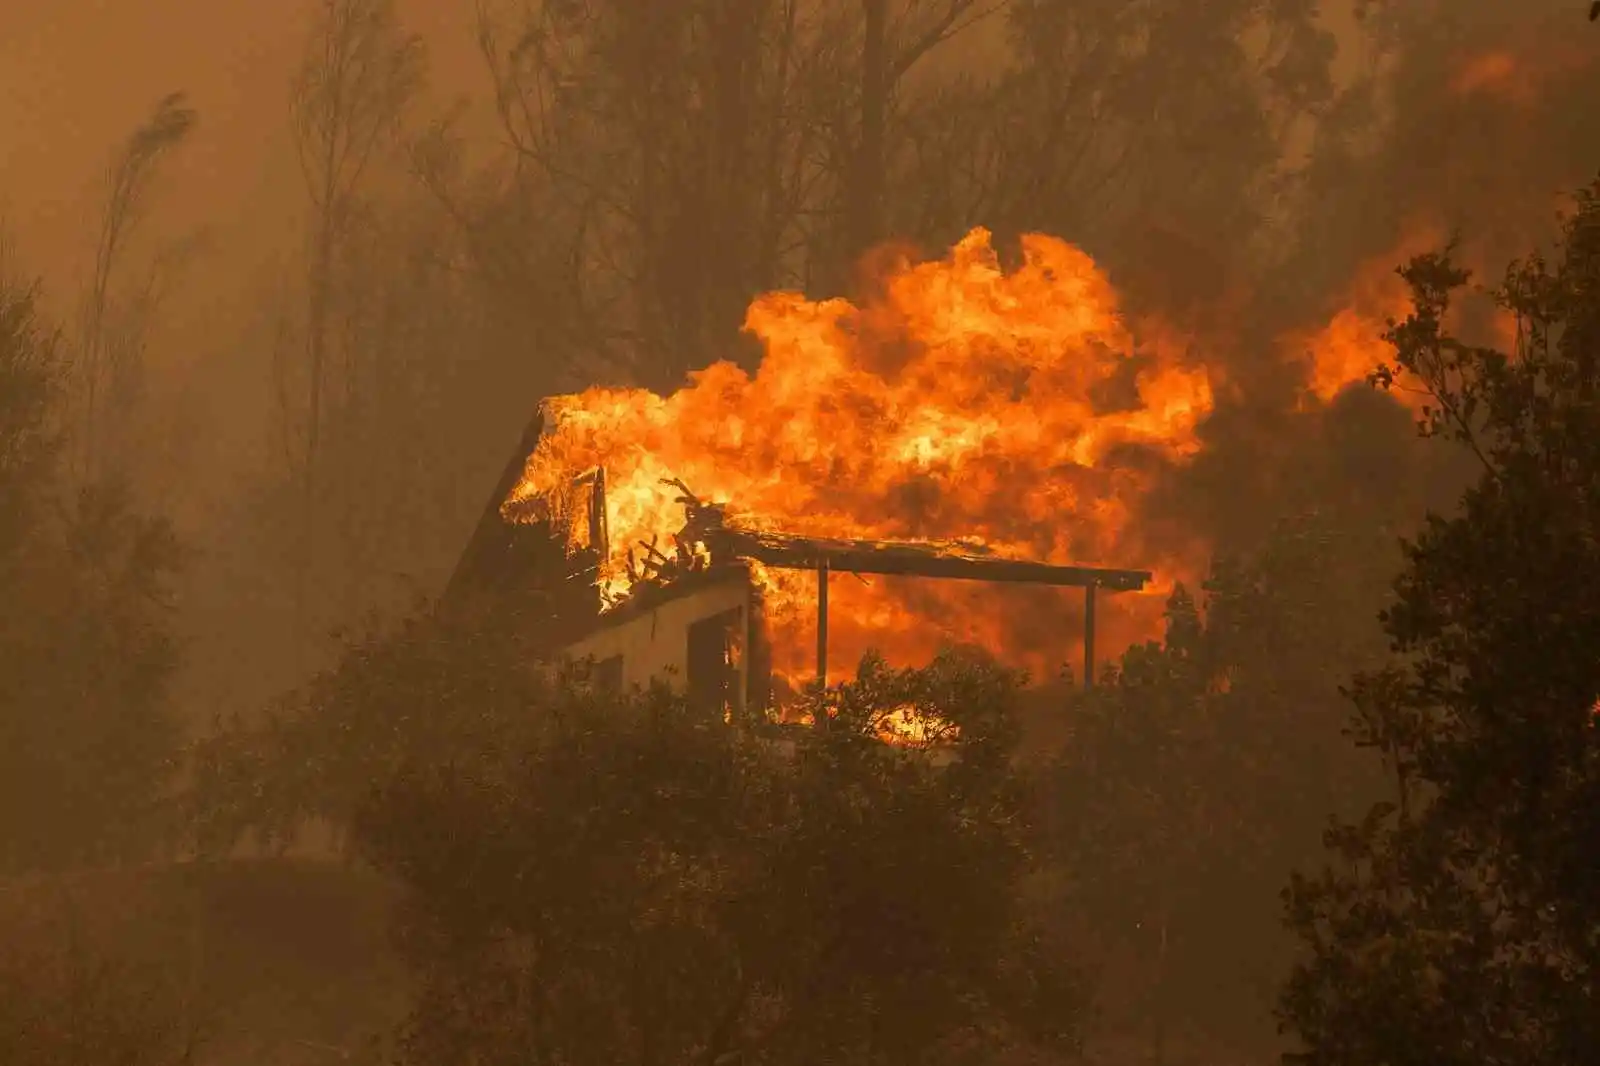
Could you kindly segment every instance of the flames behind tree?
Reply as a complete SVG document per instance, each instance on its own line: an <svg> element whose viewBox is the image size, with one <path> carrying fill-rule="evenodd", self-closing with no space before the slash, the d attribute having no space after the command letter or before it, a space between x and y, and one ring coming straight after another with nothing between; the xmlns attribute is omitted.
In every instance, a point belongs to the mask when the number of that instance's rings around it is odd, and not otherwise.
<svg viewBox="0 0 1600 1066"><path fill-rule="evenodd" d="M595 466L605 469L609 544L599 581L609 604L627 599L631 583L630 553L665 552L685 523L678 482L707 502L726 504L731 525L817 536L961 543L968 549L1059 563L1150 569L1156 577L1145 592L1105 598L1100 623L1102 654L1158 634L1162 609L1175 582L1202 579L1211 550L1204 530L1155 523L1144 511L1148 496L1196 457L1226 358L1154 319L1130 322L1107 278L1086 253L1055 237L1027 235L1016 270L1001 267L987 231L976 228L940 260L893 262L870 299L813 301L793 293L768 293L750 305L745 325L764 345L764 357L753 375L726 361L708 367L675 394L599 388L546 401L546 432L502 510L508 520L525 521L575 505L571 479ZM978 644L1037 673L1071 661L1081 622L1077 603L1061 590L835 575L830 600L831 660L842 674L870 647L902 662L920 661L951 641ZM1390 252L1364 263L1324 323L1280 337L1277 356L1304 368L1304 405L1321 407L1387 359L1383 330L1409 311L1409 295L1395 265L1441 244L1441 230L1420 223ZM816 590L812 574L759 569L779 673L805 675L814 652ZM1403 381L1392 395L1416 411L1427 399ZM585 538L587 522L568 521L574 548Z"/></svg>
<svg viewBox="0 0 1600 1066"><path fill-rule="evenodd" d="M1025 236L1017 269L1002 268L986 230L974 229L941 260L893 262L868 300L811 300L793 293L764 294L750 306L744 326L763 343L764 357L753 374L724 361L695 374L687 386L666 397L646 390L598 388L546 401L546 432L502 510L509 521L528 521L572 505L572 477L595 466L606 469L609 542L599 581L609 604L624 601L630 590L630 554L669 548L685 522L677 481L706 501L726 504L731 525L819 536L963 543L969 549L1052 562L1151 569L1156 577L1145 592L1105 598L1100 625L1102 654L1158 634L1164 603L1175 582L1201 580L1211 551L1203 530L1149 529L1140 517L1147 496L1197 455L1221 362L1159 320L1129 321L1108 278L1083 251L1053 236ZM1080 625L1078 605L1061 590L835 575L830 598L831 661L842 674L869 648L902 662L920 661L951 641L978 644L1039 674L1072 660ZM1366 377L1386 355L1381 331L1408 309L1405 285L1393 270L1409 253L1437 246L1437 233L1419 227L1403 245L1359 270L1343 308L1320 326L1283 337L1281 356L1305 365L1306 403L1321 404ZM812 574L759 569L779 673L805 676L814 648L816 591ZM587 523L570 521L574 548L584 539Z"/></svg>
<svg viewBox="0 0 1600 1066"><path fill-rule="evenodd" d="M1330 264L1353 263L1319 312L1299 311L1302 326L1257 340L1223 322L1197 339L1158 320L1126 314L1108 278L1084 252L1055 237L1024 237L1020 267L1002 269L986 230L973 230L941 260L892 263L865 299L813 301L791 293L766 294L752 303L744 325L765 347L755 372L717 362L672 395L599 388L548 402L545 435L503 511L525 521L539 500L560 497L573 474L597 466L606 469L610 544L601 583L613 598L628 591L628 552L651 540L665 546L685 520L673 478L708 502L725 503L732 523L809 535L927 541L974 539L993 552L1054 562L1148 569L1157 576L1145 593L1104 598L1100 618L1101 653L1159 633L1161 610L1173 582L1202 579L1213 547L1205 516L1176 514L1169 503L1215 482L1219 462L1247 483L1274 483L1255 467L1292 468L1297 443L1244 454L1209 422L1215 397L1237 429L1238 409L1285 403L1271 374L1255 385L1254 355L1290 369L1301 386L1298 407L1316 421L1344 389L1362 383L1391 353L1381 334L1411 309L1398 265L1462 232L1486 190L1496 198L1492 226L1474 225L1457 256L1484 278L1537 234L1553 207L1546 191L1530 192L1520 157L1548 156L1553 190L1571 140L1539 116L1572 93L1592 67L1590 51L1519 20L1510 29L1466 19L1451 51L1406 53L1389 107L1397 143L1448 143L1451 152L1380 154L1369 159L1371 216L1338 216L1326 239ZM846 670L870 646L899 661L919 661L948 640L976 642L1039 673L1074 659L1080 614L1073 594L1058 590L835 575L831 587L831 662ZM809 670L814 623L815 579L803 572L762 572L779 670ZM1513 348L1516 321L1486 306L1448 324L1470 340ZM1403 379L1390 395L1417 414L1430 399ZM1472 161L1460 177L1439 168L1465 153ZM1277 308L1242 309L1271 323ZM1278 433L1292 423L1263 418Z"/></svg>

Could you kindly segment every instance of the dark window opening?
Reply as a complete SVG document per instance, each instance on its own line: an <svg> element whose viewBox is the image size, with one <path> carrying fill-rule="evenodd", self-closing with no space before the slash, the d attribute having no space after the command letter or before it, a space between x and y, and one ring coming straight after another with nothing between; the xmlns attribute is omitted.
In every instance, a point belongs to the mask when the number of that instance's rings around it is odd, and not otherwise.
<svg viewBox="0 0 1600 1066"><path fill-rule="evenodd" d="M742 652L740 634L742 611L737 607L690 624L687 636L687 696L690 706L698 712L721 719L738 706L739 658Z"/></svg>
<svg viewBox="0 0 1600 1066"><path fill-rule="evenodd" d="M591 675L591 681L596 691L608 693L620 693L623 687L623 657L619 654L598 661L593 664Z"/></svg>

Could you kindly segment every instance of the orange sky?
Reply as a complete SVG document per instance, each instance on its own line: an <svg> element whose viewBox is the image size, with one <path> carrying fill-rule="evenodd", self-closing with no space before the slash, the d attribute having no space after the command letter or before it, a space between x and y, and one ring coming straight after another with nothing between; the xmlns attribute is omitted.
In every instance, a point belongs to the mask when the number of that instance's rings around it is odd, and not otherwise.
<svg viewBox="0 0 1600 1066"><path fill-rule="evenodd" d="M55 277L76 267L90 236L99 177L117 142L139 123L162 94L187 90L202 122L196 137L172 163L159 211L162 228L211 223L219 240L239 248L282 232L282 214L294 201L285 125L286 87L313 3L306 0L12 0L0 3L0 208L30 269ZM478 73L472 37L473 4L464 0L401 0L403 17L429 44L441 96L473 89Z"/></svg>
<svg viewBox="0 0 1600 1066"><path fill-rule="evenodd" d="M177 282L183 296L164 306L150 364L153 386L167 394L175 434L202 433L205 447L184 447L170 455L170 483L183 497L164 500L170 510L205 506L205 493L194 489L256 460L272 410L267 365L248 345L261 339L246 331L262 312L264 293L298 246L296 216L303 197L287 128L288 85L312 15L314 0L0 0L0 225L11 245L12 268L43 279L46 301L57 318L67 322L88 270L106 168L119 142L138 126L166 93L184 90L199 113L197 133L166 164L143 233L162 245L203 228L207 246ZM397 0L406 24L429 44L436 105L478 89L482 76L473 36L473 0ZM137 251L135 260L146 260L154 242Z"/></svg>

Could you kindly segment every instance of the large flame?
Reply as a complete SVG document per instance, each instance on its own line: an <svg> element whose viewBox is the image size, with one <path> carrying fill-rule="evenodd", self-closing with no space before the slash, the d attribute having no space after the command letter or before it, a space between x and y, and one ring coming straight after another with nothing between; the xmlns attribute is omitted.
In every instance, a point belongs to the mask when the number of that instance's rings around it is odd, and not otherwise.
<svg viewBox="0 0 1600 1066"><path fill-rule="evenodd" d="M1133 330L1120 312L1114 289L1089 256L1057 238L1023 237L1021 267L1009 272L999 266L988 231L975 229L939 261L899 264L885 277L880 297L862 305L777 292L758 298L748 310L745 327L762 341L766 352L754 376L729 363L715 363L670 397L641 390L594 389L546 403L546 432L505 508L515 518L527 500L558 494L575 473L597 465L606 468L610 555L602 569L603 585L616 594L627 584L627 551L654 538L664 546L684 522L668 480L679 479L704 500L726 502L737 524L815 535L912 540L974 539L993 552L1055 561L1155 569L1158 578L1149 594L1108 597L1100 624L1111 645L1151 634L1177 567L1172 557L1153 558L1137 520L1140 499L1163 473L1183 463L1197 448L1195 428L1212 406L1207 372L1161 327ZM1055 591L836 575L830 600L831 660L847 666L870 647L896 659L921 659L948 640L976 642L1025 665L1050 668L1072 658L1078 608ZM803 672L810 654L815 595L814 576L763 573L776 669Z"/></svg>

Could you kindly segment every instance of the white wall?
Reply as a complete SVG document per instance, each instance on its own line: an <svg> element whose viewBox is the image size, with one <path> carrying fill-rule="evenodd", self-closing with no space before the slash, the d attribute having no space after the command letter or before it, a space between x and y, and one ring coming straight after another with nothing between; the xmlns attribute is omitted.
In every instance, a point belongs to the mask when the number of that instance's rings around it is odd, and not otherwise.
<svg viewBox="0 0 1600 1066"><path fill-rule="evenodd" d="M745 653L739 662L738 695L741 701L746 689L750 592L749 580L742 574L730 574L726 580L666 600L658 605L624 621L618 621L569 646L563 654L574 661L592 657L597 663L621 654L625 687L646 687L654 680L662 680L681 692L687 684L687 647L689 626L698 621L736 608L740 612L737 627Z"/></svg>

